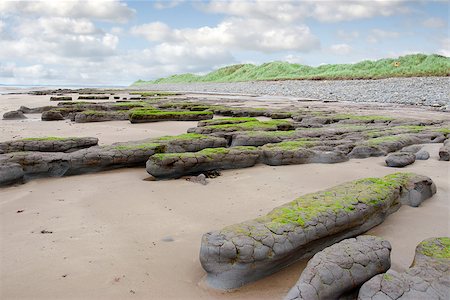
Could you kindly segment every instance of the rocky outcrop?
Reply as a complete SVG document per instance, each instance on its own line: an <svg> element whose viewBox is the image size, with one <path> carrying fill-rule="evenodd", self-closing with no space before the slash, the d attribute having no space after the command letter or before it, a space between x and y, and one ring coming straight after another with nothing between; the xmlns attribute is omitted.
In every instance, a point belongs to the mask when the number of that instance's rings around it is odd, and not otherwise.
<svg viewBox="0 0 450 300"><path fill-rule="evenodd" d="M431 238L422 242L417 246L413 263L411 267L405 272L401 273L391 270L384 274L377 275L362 285L358 296L358 300L387 299L385 300L411 299L447 299L450 294L450 237L442 237L440 238Z"/></svg>
<svg viewBox="0 0 450 300"><path fill-rule="evenodd" d="M191 128L187 131L191 133L206 134L225 133L239 131L278 131L276 130L285 131L294 129L293 123L285 120L272 120L270 121L252 121L239 123L229 124L215 125L211 125L200 127Z"/></svg>
<svg viewBox="0 0 450 300"><path fill-rule="evenodd" d="M8 185L22 182L24 176L24 172L21 165L17 163L14 163L9 162L5 163L0 163L0 186Z"/></svg>
<svg viewBox="0 0 450 300"><path fill-rule="evenodd" d="M70 96L52 96L51 98L50 96L50 101L72 101L72 97Z"/></svg>
<svg viewBox="0 0 450 300"><path fill-rule="evenodd" d="M23 119L27 119L27 118L23 113L23 112L19 110L17 111L10 111L3 114L3 119L6 120L12 120Z"/></svg>
<svg viewBox="0 0 450 300"><path fill-rule="evenodd" d="M421 150L416 153L415 152L415 156L416 160L428 160L430 157L430 155L428 151L424 150Z"/></svg>
<svg viewBox="0 0 450 300"><path fill-rule="evenodd" d="M94 146L98 144L98 138L90 137L75 137L71 138L49 137L45 137L43 138L30 138L26 139L14 140L4 142L0 142L0 154L12 152L32 151L47 152L72 152L80 149Z"/></svg>
<svg viewBox="0 0 450 300"><path fill-rule="evenodd" d="M380 178L368 178L346 183L324 191L305 195L293 201L274 209L266 215L252 220L226 227L220 230L209 232L203 235L200 252L200 261L207 274L207 282L213 287L223 289L232 289L271 274L300 259L307 258L327 247L344 239L358 235L383 222L386 217L397 210L401 205L402 199L409 199L409 193L414 193L422 202L437 190L430 178L410 173L397 173Z"/></svg>
<svg viewBox="0 0 450 300"><path fill-rule="evenodd" d="M149 174L157 178L177 178L185 175L196 174L219 169L230 169L250 167L256 164L259 158L259 151L254 147L235 147L231 148L210 148L197 152L175 153L158 154L150 157L146 165L146 169Z"/></svg>
<svg viewBox="0 0 450 300"><path fill-rule="evenodd" d="M119 120L127 120L129 119L128 114L130 114L126 111L84 111L82 112L76 113L74 117L74 121L77 123L98 122L112 121Z"/></svg>
<svg viewBox="0 0 450 300"><path fill-rule="evenodd" d="M261 162L266 164L275 166L278 165L302 164L311 163L335 163L347 161L348 159L345 153L338 151L334 151L332 147L323 146L321 147L314 147L318 143L313 141L306 141L299 140L295 141L290 141L273 144L267 144L261 147L262 154L261 155Z"/></svg>
<svg viewBox="0 0 450 300"><path fill-rule="evenodd" d="M152 110L138 109L130 112L129 118L131 123L143 123L147 122L170 121L196 121L210 119L214 118L212 112L206 111L162 111Z"/></svg>
<svg viewBox="0 0 450 300"><path fill-rule="evenodd" d="M374 276L378 274L386 272L390 267L390 256L391 246L389 242L380 238L373 236L363 235L355 238L347 239L328 247L314 255L305 268L296 284L291 289L284 300L304 299L308 300L331 299L338 299L345 294L352 293L356 290L365 282Z"/></svg>
<svg viewBox="0 0 450 300"><path fill-rule="evenodd" d="M168 151L177 151L182 152L194 150L198 151L202 149L226 144L226 140L216 137L186 134L186 135L175 136L121 143L117 143L107 146L95 146L68 153L58 152L41 152L35 151L13 152L0 154L0 165L14 164L16 166L20 166L23 173L17 180L28 180L39 177L56 177L87 173L120 168L138 166L143 166L150 156ZM16 178L16 172L11 168L11 175L6 167L2 172L2 177L0 177L0 185L11 183L10 177ZM63 142L59 142L56 144L46 144L47 150L68 149L68 145ZM32 143L28 143L27 146L36 145Z"/></svg>
<svg viewBox="0 0 450 300"><path fill-rule="evenodd" d="M391 154L387 157L385 161L388 167L396 167L400 168L414 163L416 158L414 154L412 153L402 152L398 152L400 153L395 153Z"/></svg>
<svg viewBox="0 0 450 300"><path fill-rule="evenodd" d="M448 139L444 141L444 145L439 149L439 160L444 161L450 161L450 139L449 141Z"/></svg>
<svg viewBox="0 0 450 300"><path fill-rule="evenodd" d="M51 121L60 120L64 120L64 116L63 115L60 111L54 110L50 110L48 111L44 111L41 116L41 119L44 121Z"/></svg>
<svg viewBox="0 0 450 300"><path fill-rule="evenodd" d="M45 111L47 111L56 108L56 106L45 106L33 108L29 108L24 106L20 106L19 111L21 111L26 114L41 113Z"/></svg>
<svg viewBox="0 0 450 300"><path fill-rule="evenodd" d="M123 145L100 146L84 149L69 153L55 152L15 152L0 155L0 165L11 163L19 164L22 168L23 172L23 180L27 181L34 178L43 177L57 177L94 172L118 168L135 166L143 163L153 154L164 151L164 146L160 144L150 143L149 144L131 145L121 144ZM0 178L0 183L3 183L3 178Z"/></svg>

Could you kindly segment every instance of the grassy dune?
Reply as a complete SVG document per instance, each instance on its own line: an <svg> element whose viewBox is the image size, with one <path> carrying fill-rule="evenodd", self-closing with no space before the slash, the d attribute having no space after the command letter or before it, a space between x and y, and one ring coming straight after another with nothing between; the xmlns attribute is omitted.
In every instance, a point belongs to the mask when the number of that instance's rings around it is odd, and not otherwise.
<svg viewBox="0 0 450 300"><path fill-rule="evenodd" d="M148 84L169 83L212 82L229 82L263 80L311 79L317 80L328 79L375 79L393 77L439 76L446 76L450 75L450 58L445 56L435 55L414 54L404 56L394 59L383 59L375 61L364 61L354 64L336 64L322 65L318 67L313 67L297 64L292 64L285 62L273 62L260 65L246 64L233 65L218 69L205 75L183 74L158 79L151 81L139 80L132 84L135 86Z"/></svg>

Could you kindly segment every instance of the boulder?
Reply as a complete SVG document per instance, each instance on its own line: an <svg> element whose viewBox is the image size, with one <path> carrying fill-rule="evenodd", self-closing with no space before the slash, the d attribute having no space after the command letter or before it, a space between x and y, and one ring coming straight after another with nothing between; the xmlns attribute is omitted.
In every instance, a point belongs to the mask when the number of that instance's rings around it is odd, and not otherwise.
<svg viewBox="0 0 450 300"><path fill-rule="evenodd" d="M408 299L448 299L450 292L450 237L442 237L440 238L431 238L422 242L417 246L413 263L409 269L401 273L391 270L386 273L377 275L362 285L358 295L359 300L385 299L389 300Z"/></svg>
<svg viewBox="0 0 450 300"><path fill-rule="evenodd" d="M10 111L3 114L3 119L6 120L12 120L23 119L27 119L27 118L23 113L23 112L19 110L17 111Z"/></svg>
<svg viewBox="0 0 450 300"><path fill-rule="evenodd" d="M365 145L360 145L355 147L354 147L350 153L348 155L349 158L360 158L377 157L386 155L386 152L385 152L381 149L375 146Z"/></svg>
<svg viewBox="0 0 450 300"><path fill-rule="evenodd" d="M418 160L428 160L430 157L430 155L428 151L424 150L421 150L416 153L415 154L415 159Z"/></svg>
<svg viewBox="0 0 450 300"><path fill-rule="evenodd" d="M414 154L420 151L423 147L423 145L409 145L411 146L407 146L403 148L402 148L400 152L405 152Z"/></svg>
<svg viewBox="0 0 450 300"><path fill-rule="evenodd" d="M219 169L232 169L250 167L255 165L258 161L260 153L258 149L254 147L245 147L222 148L210 148L202 150L198 152L172 153L167 153L157 154L149 157L146 165L146 169L149 174L157 178L177 178L185 175L196 174Z"/></svg>
<svg viewBox="0 0 450 300"><path fill-rule="evenodd" d="M44 137L42 138L29 138L17 140L13 140L4 142L0 142L0 154L12 152L30 151L49 152L71 152L77 150L94 146L98 144L98 138L90 137L72 137L68 138L56 137Z"/></svg>
<svg viewBox="0 0 450 300"><path fill-rule="evenodd" d="M60 120L64 120L64 118L63 114L59 111L53 110L48 110L50 111L46 111L42 112L42 114L41 119L44 121L51 121Z"/></svg>
<svg viewBox="0 0 450 300"><path fill-rule="evenodd" d="M264 216L203 234L200 251L200 261L207 274L207 282L210 286L221 289L233 289L271 274L301 259L308 258L325 248L344 239L356 236L363 233L384 221L387 216L400 208L402 199L408 199L411 192L418 193L414 198L423 201L437 190L430 178L412 173L396 173L380 178L367 178L346 183L323 191L305 195L293 201L276 208Z"/></svg>
<svg viewBox="0 0 450 300"><path fill-rule="evenodd" d="M446 139L448 140L444 141L444 145L439 149L439 160L444 161L450 161L450 140Z"/></svg>
<svg viewBox="0 0 450 300"><path fill-rule="evenodd" d="M328 247L314 255L305 268L296 284L291 288L284 300L304 299L308 300L331 299L338 299L345 294L352 293L359 288L362 284L376 275L387 271L390 267L390 256L391 246L389 242L374 236L365 235L354 238L347 239Z"/></svg>
<svg viewBox="0 0 450 300"><path fill-rule="evenodd" d="M17 163L6 162L4 163L0 163L0 186L7 185L8 185L21 182L23 180L24 172L21 165Z"/></svg>
<svg viewBox="0 0 450 300"><path fill-rule="evenodd" d="M388 167L404 167L406 166L414 163L416 159L415 155L411 153L403 152L398 152L400 153L395 153L391 154L387 157L385 161Z"/></svg>

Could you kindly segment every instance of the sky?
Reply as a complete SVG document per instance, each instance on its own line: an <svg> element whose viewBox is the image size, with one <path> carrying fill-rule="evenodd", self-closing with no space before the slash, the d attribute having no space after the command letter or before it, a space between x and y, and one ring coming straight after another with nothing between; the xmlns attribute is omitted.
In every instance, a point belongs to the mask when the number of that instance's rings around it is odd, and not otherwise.
<svg viewBox="0 0 450 300"><path fill-rule="evenodd" d="M226 1L186 1L178 0L156 1L57 1L2 1L0 3L0 84L109 85L128 85L139 79L150 80L175 74L188 73L202 74L223 66L241 63L259 64L272 61L285 61L313 66L332 63L352 63L367 59L394 57L414 53L438 54L450 57L449 18L449 2L435 0L345 0L337 1L307 0L285 1L234 0Z"/></svg>

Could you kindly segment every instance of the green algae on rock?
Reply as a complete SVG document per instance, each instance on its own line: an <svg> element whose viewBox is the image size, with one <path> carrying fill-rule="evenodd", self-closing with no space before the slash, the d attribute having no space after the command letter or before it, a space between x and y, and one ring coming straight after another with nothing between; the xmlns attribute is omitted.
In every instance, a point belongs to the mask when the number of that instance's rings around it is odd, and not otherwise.
<svg viewBox="0 0 450 300"><path fill-rule="evenodd" d="M222 289L231 289L266 276L300 259L309 257L324 248L346 238L358 235L381 223L390 214L398 210L402 203L408 204L409 193L418 193L417 197L423 202L436 192L436 187L430 178L412 173L396 173L380 178L367 178L353 181L322 191L305 195L274 209L265 216L226 227L222 229L204 234L200 251L200 261L208 274L207 281L211 286Z"/></svg>

